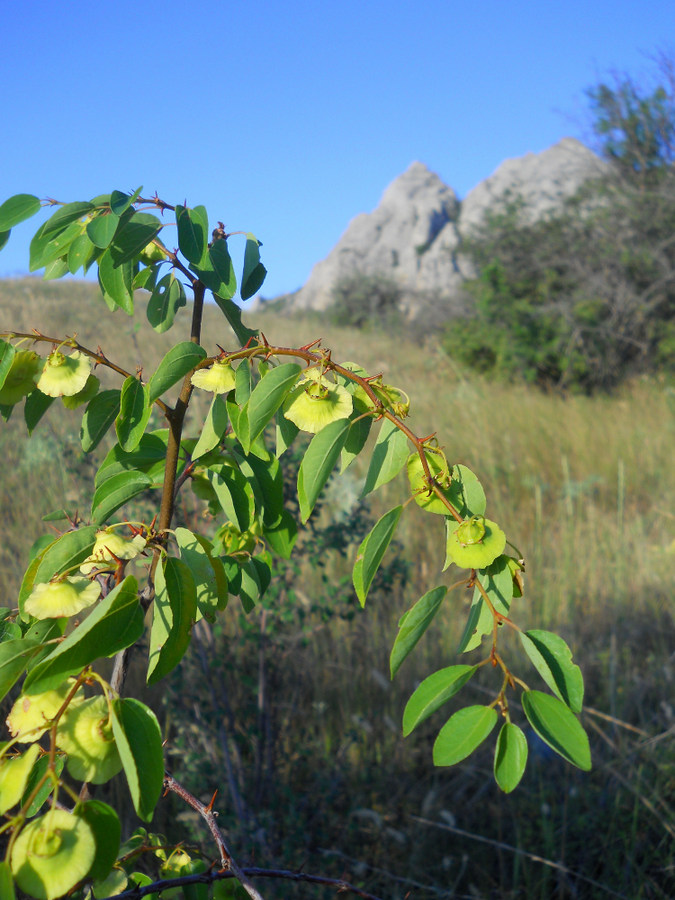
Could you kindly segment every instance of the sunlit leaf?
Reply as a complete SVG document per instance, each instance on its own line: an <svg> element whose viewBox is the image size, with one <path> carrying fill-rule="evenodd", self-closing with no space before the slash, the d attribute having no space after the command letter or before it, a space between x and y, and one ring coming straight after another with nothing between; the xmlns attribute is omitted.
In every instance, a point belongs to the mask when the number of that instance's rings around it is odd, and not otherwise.
<svg viewBox="0 0 675 900"><path fill-rule="evenodd" d="M89 453L95 449L117 418L120 408L120 391L115 389L100 392L88 404L82 419L80 434L81 444L84 452Z"/></svg>
<svg viewBox="0 0 675 900"><path fill-rule="evenodd" d="M584 691L583 678L580 668L572 662L572 652L564 640L554 633L540 630L531 630L524 633L520 631L520 637L527 655L549 688L576 713L581 713Z"/></svg>
<svg viewBox="0 0 675 900"><path fill-rule="evenodd" d="M109 203L111 209L117 216L121 216L136 200L143 188L139 187L133 194L129 194L116 190L111 192Z"/></svg>
<svg viewBox="0 0 675 900"><path fill-rule="evenodd" d="M392 679L407 656L415 646L426 630L436 614L447 592L447 586L439 586L425 593L407 613L403 618L399 626L399 630L390 655L390 672Z"/></svg>
<svg viewBox="0 0 675 900"><path fill-rule="evenodd" d="M415 727L427 718L463 687L476 671L476 666L462 665L455 665L440 670L427 677L417 688L411 696L406 705L403 717L403 735L406 736L412 732Z"/></svg>
<svg viewBox="0 0 675 900"><path fill-rule="evenodd" d="M134 212L130 215L122 217L119 228L115 234L110 247L111 256L116 266L135 259L148 244L156 237L162 226L160 220L152 214L141 212Z"/></svg>
<svg viewBox="0 0 675 900"><path fill-rule="evenodd" d="M291 513L287 510L282 510L280 521L273 527L269 528L265 527L263 535L275 553L286 559L290 558L297 537L298 531L297 525Z"/></svg>
<svg viewBox="0 0 675 900"><path fill-rule="evenodd" d="M124 310L128 315L132 315L134 310L133 289L134 270L131 262L117 264L111 255L111 248L107 248L98 260L99 283L107 303L112 308L118 307Z"/></svg>
<svg viewBox="0 0 675 900"><path fill-rule="evenodd" d="M168 351L151 377L148 384L149 398L151 404L167 390L180 380L202 360L206 358L207 354L204 348L190 341L185 341L177 344Z"/></svg>
<svg viewBox="0 0 675 900"><path fill-rule="evenodd" d="M368 592L385 553L392 539L402 511L402 506L396 506L383 515L363 540L357 553L353 571L353 582L357 596L362 606L365 604Z"/></svg>
<svg viewBox="0 0 675 900"><path fill-rule="evenodd" d="M164 766L161 731L156 717L153 711L136 699L124 698L114 702L112 721L113 732L136 813L144 821L150 821L162 791L164 776Z"/></svg>
<svg viewBox="0 0 675 900"><path fill-rule="evenodd" d="M523 692L522 699L523 708L530 724L539 737L564 759L583 770L587 771L591 770L591 758L588 737L574 713L558 698L542 692L532 690Z"/></svg>
<svg viewBox="0 0 675 900"><path fill-rule="evenodd" d="M153 608L153 620L150 639L147 679L148 684L155 684L169 673L181 660L189 646L191 630L196 618L197 606L197 597L195 583L189 567L184 562L173 557L166 557L162 566L158 566L155 576L155 598Z"/></svg>
<svg viewBox="0 0 675 900"><path fill-rule="evenodd" d="M345 441L350 425L349 419L339 419L325 426L311 441L299 468L297 485L301 519L304 523L308 519L323 488L334 469Z"/></svg>
<svg viewBox="0 0 675 900"><path fill-rule="evenodd" d="M107 479L96 488L92 502L91 517L94 522L103 523L118 509L134 497L153 486L153 480L145 473L132 470L119 473Z"/></svg>
<svg viewBox="0 0 675 900"><path fill-rule="evenodd" d="M479 705L475 705L461 709L454 714L443 727L436 738L433 749L433 761L435 766L449 766L461 761L469 756L489 735L497 723L498 715L494 708Z"/></svg>
<svg viewBox="0 0 675 900"><path fill-rule="evenodd" d="M88 222L86 228L86 235L93 245L100 249L106 249L110 244L116 231L120 221L119 217L112 212L100 214Z"/></svg>
<svg viewBox="0 0 675 900"><path fill-rule="evenodd" d="M244 263L240 294L242 300L246 300L253 296L261 287L266 275L266 269L260 261L260 255L259 251L260 243L253 234L248 233L246 236L246 243Z"/></svg>
<svg viewBox="0 0 675 900"><path fill-rule="evenodd" d="M362 493L364 497L395 477L401 470L405 464L409 453L408 441L404 433L390 420L385 419L382 423L375 446L373 450Z"/></svg>
<svg viewBox="0 0 675 900"><path fill-rule="evenodd" d="M169 272L155 285L146 308L146 313L148 320L153 328L158 333L163 333L172 327L177 311L186 305L185 291L181 282L173 272Z"/></svg>
<svg viewBox="0 0 675 900"><path fill-rule="evenodd" d="M249 397L247 407L248 429L248 441L242 443L245 453L272 419L290 391L296 383L302 368L296 363L284 363L270 370L255 387Z"/></svg>
<svg viewBox="0 0 675 900"><path fill-rule="evenodd" d="M227 428L228 422L227 408L225 403L219 395L215 394L208 412L198 440L191 454L192 459L195 460L207 453L218 445Z"/></svg>
<svg viewBox="0 0 675 900"><path fill-rule="evenodd" d="M500 731L495 748L494 771L495 780L503 792L509 793L517 787L524 773L528 756L528 747L525 735L517 725L505 721Z"/></svg>
<svg viewBox="0 0 675 900"><path fill-rule="evenodd" d="M191 208L177 205L175 212L178 230L178 239L180 251L190 263L199 264L207 250L208 236L208 219L206 209L202 206Z"/></svg>
<svg viewBox="0 0 675 900"><path fill-rule="evenodd" d="M115 422L117 437L122 448L128 452L134 450L138 445L144 432L150 417L151 409L148 386L143 384L136 378L129 376L125 380L122 386L120 400L120 411Z"/></svg>
<svg viewBox="0 0 675 900"><path fill-rule="evenodd" d="M0 232L6 231L12 228L16 225L32 216L40 210L41 204L39 198L30 194L17 194L4 201L0 206Z"/></svg>

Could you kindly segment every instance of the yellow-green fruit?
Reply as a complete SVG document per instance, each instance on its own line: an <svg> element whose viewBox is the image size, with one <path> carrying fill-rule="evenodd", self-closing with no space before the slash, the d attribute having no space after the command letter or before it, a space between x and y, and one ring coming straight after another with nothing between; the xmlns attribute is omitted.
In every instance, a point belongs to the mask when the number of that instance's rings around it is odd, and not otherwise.
<svg viewBox="0 0 675 900"><path fill-rule="evenodd" d="M95 858L96 848L93 834L88 824L81 818L64 810L52 809L45 815L28 823L18 836L12 850L10 865L17 883L21 890L37 900L54 900L61 897L87 875Z"/></svg>
<svg viewBox="0 0 675 900"><path fill-rule="evenodd" d="M25 790L31 770L41 749L36 743L20 756L16 757L4 758L0 764L0 816L18 804Z"/></svg>
<svg viewBox="0 0 675 900"><path fill-rule="evenodd" d="M22 694L15 702L6 720L10 733L22 743L29 743L39 739L49 726L50 722L63 704L73 684L72 678L56 689L34 695ZM69 706L81 701L76 694Z"/></svg>
<svg viewBox="0 0 675 900"><path fill-rule="evenodd" d="M76 395L84 389L91 371L91 363L89 357L77 350L69 355L65 355L59 350L55 350L45 359L42 371L37 383L38 389L44 394L53 397Z"/></svg>
<svg viewBox="0 0 675 900"><path fill-rule="evenodd" d="M482 569L489 565L499 556L503 553L506 543L505 535L498 525L482 516L473 516L458 525L448 537L446 567L451 561L463 568Z"/></svg>
<svg viewBox="0 0 675 900"><path fill-rule="evenodd" d="M15 353L10 368L0 392L0 405L14 405L29 393L35 389L37 375L39 371L41 361L39 356L34 352L29 350L23 350Z"/></svg>
<svg viewBox="0 0 675 900"><path fill-rule="evenodd" d="M306 379L290 392L283 406L283 414L301 430L315 434L334 421L347 418L351 415L353 408L352 396L343 386L326 381L319 381L311 377Z"/></svg>
<svg viewBox="0 0 675 900"><path fill-rule="evenodd" d="M96 784L105 783L121 770L122 764L109 720L108 704L103 696L97 696L68 709L59 724L56 742L58 747L65 751L68 757L67 762L67 770L76 780Z"/></svg>
<svg viewBox="0 0 675 900"><path fill-rule="evenodd" d="M74 409L81 405L90 401L98 392L100 385L100 380L90 373L83 389L76 394L62 397L62 402L65 407L69 409Z"/></svg>
<svg viewBox="0 0 675 900"><path fill-rule="evenodd" d="M449 515L450 511L441 498L429 489L420 455L416 453L410 456L407 462L407 470L411 491L417 504L429 512L442 515ZM443 452L427 450L425 456L432 477L443 494L452 503L452 498L450 488L451 480L449 467Z"/></svg>

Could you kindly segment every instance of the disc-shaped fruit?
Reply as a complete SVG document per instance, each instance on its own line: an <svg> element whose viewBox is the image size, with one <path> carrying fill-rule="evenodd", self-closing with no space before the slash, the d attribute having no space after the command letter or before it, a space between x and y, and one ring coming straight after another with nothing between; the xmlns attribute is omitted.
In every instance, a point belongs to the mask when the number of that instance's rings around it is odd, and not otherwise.
<svg viewBox="0 0 675 900"><path fill-rule="evenodd" d="M0 763L0 816L18 804L24 792L31 771L41 748L37 744L33 744L24 753L19 756L3 759Z"/></svg>
<svg viewBox="0 0 675 900"><path fill-rule="evenodd" d="M35 389L36 381L40 366L40 357L34 351L28 350L16 351L10 369L0 390L0 405L13 405L19 402L22 398Z"/></svg>
<svg viewBox="0 0 675 900"><path fill-rule="evenodd" d="M7 725L13 737L18 739L20 743L28 743L38 740L49 726L49 722L56 714L63 704L73 684L74 680L70 679L56 689L33 695L21 694L14 704L7 718ZM77 694L72 700L70 706L80 702L80 698Z"/></svg>
<svg viewBox="0 0 675 900"><path fill-rule="evenodd" d="M59 350L55 350L45 359L42 371L37 383L38 388L42 393L52 397L67 396L73 396L84 389L91 371L91 365L89 357L79 351L75 351L69 355L65 355Z"/></svg>
<svg viewBox="0 0 675 900"><path fill-rule="evenodd" d="M24 603L24 611L38 619L68 617L72 616L96 602L101 592L101 587L99 583L80 576L75 576L52 582L37 584Z"/></svg>
<svg viewBox="0 0 675 900"><path fill-rule="evenodd" d="M407 470L411 491L416 503L428 512L447 516L451 511L443 501L430 487L419 454L415 453L410 456L407 462ZM425 456L431 477L445 497L451 502L450 487L450 470L444 453L439 450L426 449Z"/></svg>
<svg viewBox="0 0 675 900"><path fill-rule="evenodd" d="M60 809L52 809L43 816L28 823L20 833L13 847L11 857L11 869L21 890L38 900L53 900L62 896L87 875L95 858L96 848L91 828L81 817Z"/></svg>
<svg viewBox="0 0 675 900"><path fill-rule="evenodd" d="M109 712L107 702L102 695L84 701L68 711L60 723L57 733L57 745L68 755L67 766L68 771L76 780L97 784L105 783L121 770L122 764L109 720Z"/></svg>
<svg viewBox="0 0 675 900"><path fill-rule="evenodd" d="M473 516L458 525L449 535L447 543L447 563L452 562L461 567L465 568L482 569L489 565L504 552L506 541L505 534L496 523L481 516Z"/></svg>

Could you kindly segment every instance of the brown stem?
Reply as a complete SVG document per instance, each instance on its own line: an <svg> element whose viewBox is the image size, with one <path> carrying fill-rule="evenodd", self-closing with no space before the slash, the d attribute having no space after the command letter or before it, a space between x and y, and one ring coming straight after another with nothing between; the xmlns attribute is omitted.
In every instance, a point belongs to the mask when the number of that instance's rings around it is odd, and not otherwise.
<svg viewBox="0 0 675 900"><path fill-rule="evenodd" d="M336 889L336 894L350 893L365 900L380 900L382 899L357 887L341 879L334 879L312 874L281 869L266 869L255 867L246 867L241 870L244 876L269 878L329 886ZM238 877L231 871L213 871L209 872L184 876L158 881L143 887L136 887L125 891L113 897L101 898L101 900L139 900L146 896L155 895L162 891L174 887L195 884L210 884L216 881Z"/></svg>
<svg viewBox="0 0 675 900"><path fill-rule="evenodd" d="M238 865L232 856L216 821L216 814L212 808L213 799L207 807L202 803L170 775L167 775L164 780L165 789L175 793L202 816L214 839L220 855L220 861L222 868L230 870L239 881L246 892L253 900L264 900L245 873Z"/></svg>

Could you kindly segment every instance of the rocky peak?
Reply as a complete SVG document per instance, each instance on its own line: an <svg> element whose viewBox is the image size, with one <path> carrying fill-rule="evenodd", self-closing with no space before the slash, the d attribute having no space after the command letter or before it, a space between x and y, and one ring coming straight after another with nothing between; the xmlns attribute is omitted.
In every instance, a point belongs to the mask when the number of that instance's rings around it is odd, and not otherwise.
<svg viewBox="0 0 675 900"><path fill-rule="evenodd" d="M445 314L461 308L462 283L473 274L468 261L459 254L460 236L469 233L479 225L488 211L504 200L520 198L524 201L522 214L529 222L540 218L577 190L586 179L600 175L604 164L585 146L573 138L566 138L541 153L529 153L522 157L504 161L492 175L472 190L461 204L452 189L422 163L415 162L388 186L375 210L355 216L329 255L314 267L306 284L290 300L294 308L325 310L333 303L333 287L339 280L354 274L381 275L396 281L403 293L408 313L414 317L419 306L442 299Z"/></svg>

